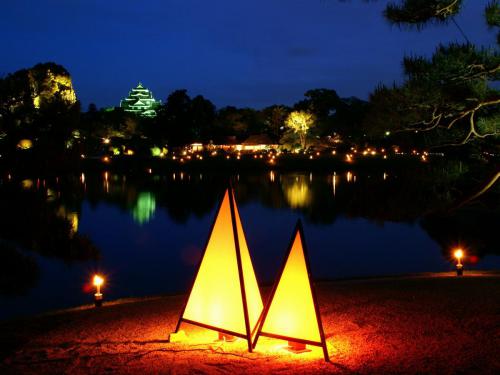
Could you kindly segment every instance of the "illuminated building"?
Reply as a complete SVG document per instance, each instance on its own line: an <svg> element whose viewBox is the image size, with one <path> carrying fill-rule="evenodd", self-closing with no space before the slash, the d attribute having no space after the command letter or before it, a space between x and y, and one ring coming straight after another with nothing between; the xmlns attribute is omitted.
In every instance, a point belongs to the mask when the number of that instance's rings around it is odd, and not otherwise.
<svg viewBox="0 0 500 375"><path fill-rule="evenodd" d="M277 142L273 142L269 136L265 134L261 134L259 135L253 135L249 136L246 140L242 142L240 150L245 151L249 151L254 152L268 150L273 149L277 149L279 145Z"/></svg>
<svg viewBox="0 0 500 375"><path fill-rule="evenodd" d="M143 87L140 82L137 87L131 90L128 97L121 100L120 107L124 109L124 111L132 113L140 116L147 117L156 117L156 109L161 105L161 101L155 100L151 91Z"/></svg>

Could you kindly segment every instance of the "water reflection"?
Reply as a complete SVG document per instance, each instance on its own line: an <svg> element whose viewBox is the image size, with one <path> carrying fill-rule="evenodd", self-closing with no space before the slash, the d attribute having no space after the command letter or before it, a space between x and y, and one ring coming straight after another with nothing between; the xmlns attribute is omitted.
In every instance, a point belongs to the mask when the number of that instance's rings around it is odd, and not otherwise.
<svg viewBox="0 0 500 375"><path fill-rule="evenodd" d="M26 179L22 181L21 180L21 185L24 190L30 190L32 189L34 184L32 179Z"/></svg>
<svg viewBox="0 0 500 375"><path fill-rule="evenodd" d="M83 194L79 196L77 187L73 193L60 188L58 182L52 183L43 179L42 183L34 185L23 183L21 189L17 183L5 184L0 183L0 243L5 242L19 250L35 252L47 257L54 257L69 262L92 259L97 259L100 254L87 237L78 235L79 215ZM71 202L74 198L78 202Z"/></svg>
<svg viewBox="0 0 500 375"><path fill-rule="evenodd" d="M273 222L279 222L278 231L283 231L283 242L288 240L289 230L298 216L302 217L311 232L312 247L324 251L320 263L328 264L329 257L336 256L335 263L345 262L342 275L356 275L362 265L352 259L366 259L374 255L366 251L382 253L392 246L387 273L409 271L408 264L422 265L416 270L428 270L422 259L429 246L422 247L406 242L408 233L424 233L425 239L436 245L431 250L446 263L450 248L460 245L479 260L493 254L500 255L500 239L495 235L500 225L500 199L494 190L482 204L455 209L454 205L460 197L460 176L453 167L445 174L442 169L434 173L428 166L425 172L381 170L371 174L354 170L325 173L269 171L258 173L246 172L231 176L218 173L179 171L162 175L145 169L142 174L120 174L110 171L49 178L25 177L0 180L0 245L6 241L14 245L0 253L0 294L22 294L37 286L41 267L47 277L54 277L33 255L69 263L95 261L103 257L114 266L121 262L119 274L124 274L133 267L132 275L142 274L159 263L172 266L172 279L160 280L166 285L189 279L190 270L179 266L187 247L197 249L192 251L194 259L200 250L214 211L228 181L232 180L238 202L247 223L253 224L253 230L248 233L250 241L257 241L255 253L266 251L266 265L271 250L276 251L276 259L281 260L280 246L276 249L265 242L270 233L258 232ZM158 251L165 263L158 262L158 258L134 257L141 245ZM17 276L22 274L23 281L14 292L7 287ZM356 239L354 248L349 247L351 242L337 243L343 234ZM372 241L384 237L386 242L365 244L360 242L365 237ZM264 268L264 275L268 280L275 270ZM324 277L339 276L328 273L331 267L326 267ZM191 234L191 228L201 227L195 236ZM139 231L134 229L149 223ZM397 228L387 232L386 227ZM335 245L330 244L335 235Z"/></svg>
<svg viewBox="0 0 500 375"><path fill-rule="evenodd" d="M71 230L70 233L72 235L78 231L79 220L77 212L69 210L68 208L63 205L62 205L57 208L55 212L57 216L61 218L66 220L70 225Z"/></svg>
<svg viewBox="0 0 500 375"><path fill-rule="evenodd" d="M156 200L154 195L150 192L141 192L139 195L135 206L132 210L132 215L135 221L140 225L142 225L150 221L154 216L156 209Z"/></svg>
<svg viewBox="0 0 500 375"><path fill-rule="evenodd" d="M106 193L109 193L109 174L106 170L106 172L104 172L104 189Z"/></svg>
<svg viewBox="0 0 500 375"><path fill-rule="evenodd" d="M308 206L310 204L312 197L312 193L309 187L309 183L311 183L312 179L311 175L308 182L304 175L291 175L287 176L282 176L281 182L282 188L285 193L286 199L288 203L291 208L300 208Z"/></svg>
<svg viewBox="0 0 500 375"><path fill-rule="evenodd" d="M333 195L335 199L336 194L337 178L336 172L334 172L334 174L332 175L332 179Z"/></svg>
<svg viewBox="0 0 500 375"><path fill-rule="evenodd" d="M13 296L26 295L36 284L40 275L40 271L36 260L31 256L24 254L23 251L14 246L0 243L0 262L2 269L0 273L0 295Z"/></svg>

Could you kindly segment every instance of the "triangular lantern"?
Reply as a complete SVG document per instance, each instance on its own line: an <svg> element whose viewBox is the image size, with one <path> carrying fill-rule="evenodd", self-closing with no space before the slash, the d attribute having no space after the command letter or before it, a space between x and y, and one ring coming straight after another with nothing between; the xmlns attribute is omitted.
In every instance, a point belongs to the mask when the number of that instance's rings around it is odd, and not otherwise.
<svg viewBox="0 0 500 375"><path fill-rule="evenodd" d="M307 351L306 345L310 345L322 347L325 360L329 362L329 357L318 304L314 289L311 283L309 263L302 225L299 219L293 234L284 263L272 290L268 301L262 315L253 345L255 347L260 336L265 336L278 339L287 340L289 344L288 349L295 352Z"/></svg>
<svg viewBox="0 0 500 375"><path fill-rule="evenodd" d="M218 209L197 273L186 304L174 332L178 333L182 321L217 331L221 339L227 339L234 336L246 339L248 343L248 350L252 351L251 341L264 305L263 304L253 267L236 203L232 190L230 186L226 191Z"/></svg>

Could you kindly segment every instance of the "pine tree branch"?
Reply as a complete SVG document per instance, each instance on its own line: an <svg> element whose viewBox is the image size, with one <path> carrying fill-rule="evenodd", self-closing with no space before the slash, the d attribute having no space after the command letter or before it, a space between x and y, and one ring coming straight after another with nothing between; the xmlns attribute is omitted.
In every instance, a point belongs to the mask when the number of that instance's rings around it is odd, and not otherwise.
<svg viewBox="0 0 500 375"><path fill-rule="evenodd" d="M497 171L495 175L477 192L463 201L457 206L454 208L460 208L469 203L475 200L486 193L489 189L491 189L500 178L500 171Z"/></svg>

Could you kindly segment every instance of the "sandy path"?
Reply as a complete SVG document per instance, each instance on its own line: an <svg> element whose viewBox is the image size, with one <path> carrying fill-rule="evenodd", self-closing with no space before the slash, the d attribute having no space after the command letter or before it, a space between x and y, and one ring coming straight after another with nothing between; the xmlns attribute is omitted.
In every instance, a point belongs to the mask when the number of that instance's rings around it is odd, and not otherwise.
<svg viewBox="0 0 500 375"><path fill-rule="evenodd" d="M500 374L500 274L476 273L460 279L445 274L429 275L422 277L393 278L322 283L317 286L325 331L332 363L323 363L320 349L298 356L282 350L283 342L266 339L259 343L256 353L247 353L245 341L220 344L213 341L216 333L185 325L189 340L181 343L167 343L168 334L174 328L184 297L173 296L110 304L99 310L83 308L21 321L0 323L0 373L55 374L108 373L247 373L252 374L271 373L419 373L452 374L456 373L485 374Z"/></svg>

